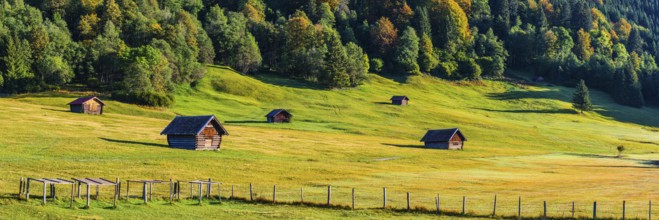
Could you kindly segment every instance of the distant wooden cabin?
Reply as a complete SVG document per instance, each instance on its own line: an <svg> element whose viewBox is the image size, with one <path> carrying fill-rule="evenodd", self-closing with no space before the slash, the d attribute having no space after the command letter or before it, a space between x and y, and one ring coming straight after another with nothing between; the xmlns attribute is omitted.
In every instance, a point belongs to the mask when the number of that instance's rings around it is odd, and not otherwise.
<svg viewBox="0 0 659 220"><path fill-rule="evenodd" d="M91 96L89 97L85 97L79 98L69 103L71 113L72 112L78 113L95 114L99 114L97 115L103 114L103 109L105 105L105 103L100 100L100 99L96 97Z"/></svg>
<svg viewBox="0 0 659 220"><path fill-rule="evenodd" d="M394 96L390 99L393 105L399 105L404 106L408 105L409 99L407 96Z"/></svg>
<svg viewBox="0 0 659 220"><path fill-rule="evenodd" d="M283 109L275 109L266 115L267 121L269 123L287 123L291 122L292 116L289 112Z"/></svg>
<svg viewBox="0 0 659 220"><path fill-rule="evenodd" d="M451 128L453 129L435 130L429 130L421 140L421 142L425 142L425 148L441 149L458 150L462 150L464 146L464 142L467 141L466 137L462 134L458 128Z"/></svg>
<svg viewBox="0 0 659 220"><path fill-rule="evenodd" d="M219 150L221 145L223 135L228 135L228 132L214 115L210 115L208 116L178 116L172 120L168 126L161 132L161 135L167 135L168 143L170 147L175 148L194 150Z"/></svg>

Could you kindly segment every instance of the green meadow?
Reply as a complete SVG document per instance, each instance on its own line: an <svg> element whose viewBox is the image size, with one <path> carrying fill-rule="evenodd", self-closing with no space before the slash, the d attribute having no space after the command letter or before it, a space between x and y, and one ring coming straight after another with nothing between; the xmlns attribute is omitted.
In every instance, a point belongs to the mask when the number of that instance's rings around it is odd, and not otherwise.
<svg viewBox="0 0 659 220"><path fill-rule="evenodd" d="M591 216L593 201L598 201L598 217L619 218L623 199L627 201L627 218L647 218L648 201L659 197L658 169L659 165L659 109L651 107L639 109L616 105L609 96L598 91L590 91L596 110L581 115L571 109L570 99L574 89L546 84L531 84L503 81L457 82L419 76L402 79L372 75L366 84L355 89L323 90L309 84L272 75L244 76L224 67L210 66L204 79L193 85L177 88L175 105L169 109L152 109L108 100L104 115L98 116L69 113L67 103L75 98L89 93L62 91L11 96L0 99L0 218L106 219L135 218L155 219L230 218L256 219L260 218L327 219L348 218L369 219L398 218L407 219L434 218L435 196L440 193L442 210L450 214L441 218L458 218L464 195L468 217L486 217L492 213L494 195L498 198L497 217L516 216L518 199L522 198L522 216L537 217L543 213L542 201L547 201L548 215L555 217L571 217L571 203L575 202L576 216ZM75 209L68 209L68 187L59 189L60 201L39 205L40 190L31 192L36 196L28 202L15 200L20 177L102 177L108 179L158 179L191 180L209 178L222 182L221 193L225 202L206 201L200 208L192 199L168 205L168 185L155 185L154 201L147 206L140 203L138 187L131 188L132 199L121 199L116 209L111 208L111 189L101 188L101 198L86 210L82 199L76 200ZM220 151L190 151L167 148L166 137L158 134L175 115L204 115L215 114L231 134L225 137ZM420 140L426 130L459 127L468 139L462 152L424 149ZM264 116L274 108L287 108L294 116L291 124L267 124ZM255 196L261 203L227 200L233 185L236 198L247 199L249 182L254 184ZM405 95L411 98L409 106L388 105L391 95ZM327 185L332 185L332 208L318 208L311 204L325 204ZM387 188L389 209L381 210L383 186ZM418 211L406 213L406 192L411 193L411 206ZM356 191L356 210L349 209L352 188ZM281 204L271 204L273 185L277 185L277 199ZM300 201L300 187L304 190L305 205L291 204ZM622 158L616 157L618 145L626 146ZM184 187L182 197L189 197L188 189Z"/></svg>

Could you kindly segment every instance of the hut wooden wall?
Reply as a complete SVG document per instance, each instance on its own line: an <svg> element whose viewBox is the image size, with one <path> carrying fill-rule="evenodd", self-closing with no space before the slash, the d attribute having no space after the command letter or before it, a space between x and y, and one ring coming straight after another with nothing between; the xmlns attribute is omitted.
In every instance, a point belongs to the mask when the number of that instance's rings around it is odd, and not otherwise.
<svg viewBox="0 0 659 220"><path fill-rule="evenodd" d="M397 105L406 105L408 104L408 100L392 100L392 104Z"/></svg>
<svg viewBox="0 0 659 220"><path fill-rule="evenodd" d="M449 149L449 145L448 142L425 142L425 146L426 148L439 149Z"/></svg>
<svg viewBox="0 0 659 220"><path fill-rule="evenodd" d="M102 114L103 109L103 105L102 105L94 100L95 99L93 99L83 103L84 109L84 113L91 114Z"/></svg>
<svg viewBox="0 0 659 220"><path fill-rule="evenodd" d="M192 135L168 135L167 137L169 146L173 148L185 149L194 150L196 149L196 136Z"/></svg>
<svg viewBox="0 0 659 220"><path fill-rule="evenodd" d="M84 107L83 109L82 105L70 105L70 111L76 113L84 113Z"/></svg>

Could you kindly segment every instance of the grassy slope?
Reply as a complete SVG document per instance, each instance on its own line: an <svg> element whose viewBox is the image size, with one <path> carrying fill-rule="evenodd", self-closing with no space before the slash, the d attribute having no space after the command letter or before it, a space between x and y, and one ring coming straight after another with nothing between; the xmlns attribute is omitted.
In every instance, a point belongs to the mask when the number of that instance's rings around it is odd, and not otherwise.
<svg viewBox="0 0 659 220"><path fill-rule="evenodd" d="M336 91L316 90L307 85L270 76L263 76L258 80L237 74L222 68L209 68L208 76L194 88L179 88L176 105L169 111L146 110L138 107L110 101L105 116L92 116L67 113L65 104L78 94L49 93L0 99L0 168L0 194L14 193L19 176L44 177L95 176L126 179L159 178L192 179L210 177L221 180L225 186L236 185L237 196L246 197L247 183L255 182L257 197L270 198L272 184L277 184L279 201L296 201L300 187L305 186L306 201L324 202L324 185L333 184L335 203L348 204L351 186L358 188L358 207L378 207L381 203L380 187L388 186L391 206L403 207L406 190L412 192L414 205L431 208L434 194L441 191L445 209L458 211L462 194L469 196L469 210L478 213L489 213L492 194L499 194L501 214L514 215L517 195L522 195L527 205L524 215L538 215L542 199L550 201L550 215L564 215L569 201L577 200L582 214L587 214L588 202L597 199L602 210L617 208L621 199L629 200L630 213L642 216L643 202L657 195L656 171L659 137L655 132L659 122L654 116L658 110L653 108L637 109L616 106L605 94L593 92L593 100L599 109L582 117L569 110L571 89L560 87L515 86L508 83L485 81L485 85L457 83L415 76L403 84L377 76L361 88ZM74 212L56 206L38 207L9 199L0 200L0 215L15 215L19 217L122 216L171 217L173 211L189 217L209 212L218 217L239 215L245 218L267 217L271 213L276 217L339 218L345 216L359 218L381 218L392 217L390 212L364 211L350 214L340 211L232 204L220 207L198 209L184 205L175 210L159 204L147 209L137 205L122 204L120 214L100 208ZM158 135L172 114L215 114L224 122L231 135L226 138L221 152L195 152L166 148L165 138ZM421 149L418 140L428 128L460 127L469 139L465 151L442 151ZM265 124L263 116L272 108L289 108L295 116L292 124ZM382 104L392 95L408 95L412 98L411 106L403 107ZM614 155L617 144L624 144L629 150L629 158L619 159L599 155Z"/></svg>

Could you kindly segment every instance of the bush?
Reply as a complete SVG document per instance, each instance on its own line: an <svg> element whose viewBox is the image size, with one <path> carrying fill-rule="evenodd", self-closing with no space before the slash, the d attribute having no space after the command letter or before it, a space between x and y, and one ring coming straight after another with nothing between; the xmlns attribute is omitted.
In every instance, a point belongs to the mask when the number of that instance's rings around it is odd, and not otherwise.
<svg viewBox="0 0 659 220"><path fill-rule="evenodd" d="M370 62L370 70L371 72L380 73L383 69L384 65L384 61L382 59L376 58L372 58Z"/></svg>
<svg viewBox="0 0 659 220"><path fill-rule="evenodd" d="M167 107L171 106L174 102L174 98L172 95L153 92L135 92L127 93L119 91L112 94L113 99L129 103L149 106L160 107Z"/></svg>

